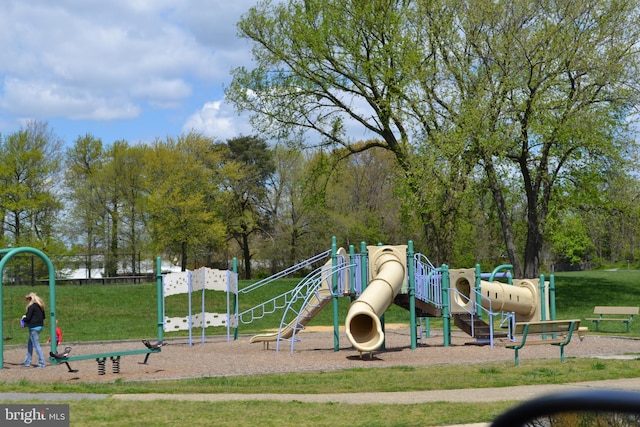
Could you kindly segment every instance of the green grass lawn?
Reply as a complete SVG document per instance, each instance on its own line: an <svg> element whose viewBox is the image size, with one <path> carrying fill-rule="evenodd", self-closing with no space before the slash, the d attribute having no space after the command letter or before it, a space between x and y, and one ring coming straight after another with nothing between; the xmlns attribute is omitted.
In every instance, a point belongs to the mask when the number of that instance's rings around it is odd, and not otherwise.
<svg viewBox="0 0 640 427"><path fill-rule="evenodd" d="M596 361L585 359L568 359L563 365L556 360L528 361L527 366L515 369L511 363L476 366L364 369L327 373L200 379L176 382L87 384L63 384L1 383L3 391L36 391L110 393L156 392L213 393L225 392L246 393L274 392L292 393L352 392L355 384L359 391L390 391L442 388L445 383L449 388L486 387L580 381L611 378L640 378L639 361ZM442 425L488 421L515 402L471 404L438 403L418 405L374 405L316 404L265 402L233 402L212 404L189 402L128 402L109 399L100 401L69 401L73 426L118 426L139 425L142 420L153 420L154 425L183 425L298 426L304 419L317 426L385 426ZM66 342L151 338L157 335L156 283L134 285L57 286L57 314ZM640 271L594 271L555 274L557 318L591 318L595 305L640 305ZM36 291L48 301L48 287L41 285L32 287L8 286L3 287L3 326L5 334L11 334L22 342L25 337L17 322L24 311L24 295L29 291ZM298 280L286 279L261 289L239 301L241 311L294 287ZM278 327L282 313L277 312L240 328L240 333L248 334ZM186 295L167 297L165 310L168 316L187 316ZM206 311L223 313L227 310L225 293L208 291L205 297ZM625 333L625 325L609 322L602 327L602 334L617 334L632 337L640 337L640 324L631 322L631 333ZM393 305L384 315L387 323L409 323L408 312ZM326 309L314 319L312 325L333 325L332 309ZM342 297L339 301L339 320L343 324L350 301ZM227 333L224 327L206 329L208 335ZM194 313L199 311L202 302L198 296L192 299ZM186 336L184 331L165 333L165 337ZM47 340L49 331L46 327L40 339ZM434 319L430 325L437 329L441 323ZM450 379L463 378L461 384Z"/></svg>
<svg viewBox="0 0 640 427"><path fill-rule="evenodd" d="M131 285L56 285L56 300L57 316L67 342L152 338L157 337L157 304L155 283ZM557 319L583 318L583 325L593 330L592 323L584 320L588 317L593 317L593 308L597 305L623 305L640 306L640 271L621 271L563 272L555 275ZM6 336L22 336L18 322L25 310L23 296L30 291L37 291L48 303L49 295L48 286L5 286L3 290L3 326ZM245 310L293 288L299 281L295 279L283 279L245 295L239 301L239 311ZM241 323L239 330L240 334L250 334L277 328L281 321L282 309L246 325ZM175 295L165 298L165 315L172 317L182 317L188 314L188 299L186 295ZM226 313L227 301L225 292L207 291L205 295L205 308L207 312ZM640 320L631 324L631 332L627 334L623 322L608 322L601 325L602 333L624 333L629 336L640 336ZM389 323L409 323L408 311L394 305L385 312L385 321ZM315 317L310 325L333 325L333 311L329 306ZM349 298L339 298L339 322L343 324L350 302ZM192 297L192 311L197 314L201 309L202 300L199 294ZM226 328L222 327L206 328L206 335L226 334ZM186 336L186 331L164 333L165 337ZM441 319L431 319L431 327L438 328L441 324ZM46 341L50 330L46 326L41 336ZM250 282L241 281L240 288L246 287ZM202 331L196 328L193 335L199 336Z"/></svg>
<svg viewBox="0 0 640 427"><path fill-rule="evenodd" d="M221 427L298 427L303 426L326 427L386 427L443 426L471 422L487 422L514 404L514 402L454 403L441 402L405 405L392 405L376 404L350 405L337 402L327 403L313 403L291 402L286 404L266 401L242 402L181 402L160 400L148 402L125 401L109 399L105 400L61 402L70 404L70 425L74 427L136 427L147 424L164 427L184 426Z"/></svg>
<svg viewBox="0 0 640 427"><path fill-rule="evenodd" d="M51 385L26 382L2 384L3 391L29 392L60 392L121 394L126 393L286 393L291 394L379 392L497 387L536 384L555 384L579 381L640 377L640 361L577 359L569 358L564 364L554 360L530 360L525 367L515 368L511 362L497 362L477 364L357 369L329 372L230 377L203 378L176 381L103 383L97 384L68 383ZM161 426L184 425L228 425L253 426L258 425L291 427L299 426L301 420L306 420L306 425L323 426L389 426L444 425L490 421L498 414L517 403L518 396L514 396L514 401L503 402L459 403L436 402L432 403L399 405L322 403L251 401L204 403L200 402L175 402L168 399L145 402L108 399L103 400L59 401L70 404L72 426L135 426L143 420Z"/></svg>
<svg viewBox="0 0 640 427"><path fill-rule="evenodd" d="M573 318L584 319L588 317L594 317L593 310L595 306L640 306L640 270L619 270L617 271L596 271L561 273L555 275L556 291L556 302L558 318L568 319ZM610 333L640 336L640 319L631 323L631 334L626 333L626 326L621 322L607 322L601 324L600 332L606 335ZM593 322L583 321L581 326L587 326L594 331Z"/></svg>

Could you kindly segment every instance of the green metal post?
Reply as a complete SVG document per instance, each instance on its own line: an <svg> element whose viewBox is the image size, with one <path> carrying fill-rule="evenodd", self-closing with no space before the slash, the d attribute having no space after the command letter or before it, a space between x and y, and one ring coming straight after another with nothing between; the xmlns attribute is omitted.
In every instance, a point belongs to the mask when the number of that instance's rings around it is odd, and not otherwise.
<svg viewBox="0 0 640 427"><path fill-rule="evenodd" d="M4 264L2 264L2 268L0 270L0 369L4 368L3 367L3 349L5 340L3 326L4 326L3 301L3 274Z"/></svg>
<svg viewBox="0 0 640 427"><path fill-rule="evenodd" d="M337 241L335 235L332 238L331 250L332 254L332 266L333 272L331 278L332 285L333 303L333 312L334 334L334 351L339 351L339 312L338 289L337 290L338 282L338 276L336 271L337 267Z"/></svg>
<svg viewBox="0 0 640 427"><path fill-rule="evenodd" d="M4 264L2 264L2 268L0 270L0 369L4 368L3 367L3 355L4 351L3 350L5 338L4 335L4 325L3 302L3 274Z"/></svg>
<svg viewBox="0 0 640 427"><path fill-rule="evenodd" d="M360 252L362 256L361 267L361 280L362 284L361 291L362 293L366 289L368 282L368 257L366 245L366 242L361 242Z"/></svg>
<svg viewBox="0 0 640 427"><path fill-rule="evenodd" d="M449 301L449 288L450 284L449 279L449 270L447 265L443 263L442 268L442 301L443 309L442 313L443 319L443 331L444 341L443 343L444 347L448 347L450 344L451 335L450 330L450 324Z"/></svg>
<svg viewBox="0 0 640 427"><path fill-rule="evenodd" d="M413 241L408 242L407 262L408 272L408 291L410 310L411 349L417 349L417 336L416 332L417 327L416 322L415 295L415 277L414 254Z"/></svg>
<svg viewBox="0 0 640 427"><path fill-rule="evenodd" d="M424 319L423 317L425 324L425 328L424 332L425 338L430 338L430 317L425 317Z"/></svg>
<svg viewBox="0 0 640 427"><path fill-rule="evenodd" d="M56 353L57 351L57 345L55 337L56 327L56 301L55 278L55 273L54 268L49 258L42 252L34 248L26 247L21 247L17 248L0 250L0 255L3 255L0 261L0 319L3 315L2 302L2 293L3 273L6 263L15 255L23 252L34 254L40 257L46 265L48 269L49 287L49 310L50 336L52 338L50 344L50 351ZM0 369L2 369L4 364L3 351L4 353L4 335L2 322L0 322Z"/></svg>
<svg viewBox="0 0 640 427"><path fill-rule="evenodd" d="M156 269L157 291L157 308L158 312L157 315L158 337L158 341L163 341L163 315L164 311L163 309L164 305L163 294L162 271L161 264L161 257L156 257Z"/></svg>
<svg viewBox="0 0 640 427"><path fill-rule="evenodd" d="M550 320L547 318L546 307L546 303L545 305L546 300L545 283L545 279L543 274L540 274L539 279L539 292L540 296L541 312L541 320Z"/></svg>
<svg viewBox="0 0 640 427"><path fill-rule="evenodd" d="M555 298L556 298L555 279L553 273L550 277L549 291L550 311L551 320L557 320L556 315L556 305Z"/></svg>
<svg viewBox="0 0 640 427"><path fill-rule="evenodd" d="M234 311L236 318L236 326L234 329L234 340L238 339L239 322L238 313L238 297L239 285L238 283L237 291L234 300ZM238 268L237 263L237 259L235 256L232 261L232 269L233 273L237 275Z"/></svg>

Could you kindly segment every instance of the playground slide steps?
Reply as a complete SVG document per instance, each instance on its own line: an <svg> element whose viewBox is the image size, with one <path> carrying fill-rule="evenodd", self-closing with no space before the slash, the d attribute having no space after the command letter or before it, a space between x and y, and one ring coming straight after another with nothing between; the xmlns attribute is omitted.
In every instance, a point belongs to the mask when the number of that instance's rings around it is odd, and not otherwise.
<svg viewBox="0 0 640 427"><path fill-rule="evenodd" d="M469 313L453 314L454 324L464 332L472 337L476 338L478 340L487 340L491 338L491 330L489 324L476 316L471 316ZM494 327L493 338L505 338L508 336L507 332L501 331L496 331Z"/></svg>
<svg viewBox="0 0 640 427"><path fill-rule="evenodd" d="M434 305L416 298L415 303L416 317L442 317L442 309L435 306ZM407 310L410 308L409 295L407 294L399 294L395 297L394 302L395 304Z"/></svg>

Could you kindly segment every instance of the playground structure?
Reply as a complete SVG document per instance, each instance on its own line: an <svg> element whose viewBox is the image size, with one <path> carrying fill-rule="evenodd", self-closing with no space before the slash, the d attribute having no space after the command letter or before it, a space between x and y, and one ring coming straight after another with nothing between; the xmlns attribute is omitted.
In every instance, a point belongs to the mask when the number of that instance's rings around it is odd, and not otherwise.
<svg viewBox="0 0 640 427"><path fill-rule="evenodd" d="M101 375L105 373L105 365L107 358L113 362L113 373L119 373L119 364L121 356L145 354L145 358L143 363L147 363L150 353L160 353L162 344L162 286L161 261L158 256L156 270L158 305L158 343L152 344L146 340L142 340L146 348L137 350L125 350L112 352L69 356L71 348L67 347L63 353L57 353L57 343L55 339L50 340L50 361L52 365L65 363L70 373L75 371L70 368L69 361L95 359L98 364L98 371ZM46 264L48 271L48 281L49 295L47 319L49 323L51 337L56 337L56 298L55 271L50 259L42 252L32 247L20 247L18 248L0 250L0 293L0 318L3 318L2 290L3 274L6 264L15 256L22 253L29 253L37 256ZM4 329L0 321L0 334L3 338L0 342L0 369L4 368Z"/></svg>
<svg viewBox="0 0 640 427"><path fill-rule="evenodd" d="M451 322L480 343L493 345L496 337L513 337L516 322L555 320L555 309L553 275L547 283L542 275L539 279L512 280L509 264L500 266L490 273L482 273L478 264L475 269L450 269L445 265L435 268L424 255L413 252L413 244L368 246L361 244L359 254L351 245L348 251L337 246L334 238L330 249L293 267L239 290L235 262L233 272L204 269L172 275L162 275L160 258L157 259L158 329L158 344L143 341L144 349L85 355L70 355L68 350L58 354L55 340L51 341L51 364L65 363L70 371L69 361L95 358L100 373L104 373L104 365L107 358L112 360L116 373L121 355L145 354L145 364L150 354L161 351L162 333L189 329L189 344L193 327L202 327L202 342L207 326L227 326L227 340L233 327L236 339L240 326L280 310L282 314L277 332L255 335L250 340L251 344L262 342L265 347L275 341L277 352L281 342L289 342L292 354L300 332L326 307L333 305L334 350L339 350L339 331L338 298L348 297L352 302L345 321L345 331L350 343L361 353L370 353L384 346L384 323L381 319L388 308L395 304L409 311L411 348L417 348L417 321L426 321L428 334L429 318L442 318L444 345L449 346L451 338ZM319 265L292 289L255 307L239 312L238 300L241 296L301 269ZM54 269L47 256L31 247L0 250L0 284L4 267L13 255L23 252L38 255L49 267L49 314L51 336L55 336L56 310ZM181 293L189 293L189 311L186 317L171 318L164 315L164 298ZM227 313L206 313L204 290L226 291ZM202 291L202 308L200 313L192 313L191 294ZM3 363L3 348L0 346L0 369Z"/></svg>
<svg viewBox="0 0 640 427"><path fill-rule="evenodd" d="M519 280L511 278L511 265L501 265L489 273L482 273L479 265L470 269L449 269L447 265L435 268L424 255L413 253L413 244L394 246L367 246L362 242L360 254L356 254L353 245L347 250L336 247L335 238L331 250L318 255L315 260L323 256L330 258L322 266L303 279L297 288L242 313L235 313L237 325L250 323L256 311L261 310L258 318L280 309L284 311L277 333L255 335L250 339L251 343L263 342L267 345L275 340L277 352L281 341L290 341L292 354L297 334L324 308L334 302L334 350L339 350L339 326L337 298L349 296L352 300L345 322L345 332L353 347L361 353L370 353L384 346L384 325L381 319L387 309L394 304L409 310L412 349L417 348L417 321L429 323L429 319L439 317L443 322L444 345L449 347L451 340L451 320L461 330L475 339L477 343L494 346L496 338L513 339L516 322L555 320L555 290L553 276L546 282L542 274L540 278Z"/></svg>

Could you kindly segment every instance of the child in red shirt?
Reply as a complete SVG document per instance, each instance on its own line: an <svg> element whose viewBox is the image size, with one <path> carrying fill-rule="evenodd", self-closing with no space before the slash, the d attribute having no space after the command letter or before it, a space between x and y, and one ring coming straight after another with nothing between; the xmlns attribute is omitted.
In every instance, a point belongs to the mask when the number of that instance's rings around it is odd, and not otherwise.
<svg viewBox="0 0 640 427"><path fill-rule="evenodd" d="M62 332L58 325L58 321L56 318L56 343L57 345L61 343L62 341ZM51 338L49 337L47 341L47 343L49 343L51 342Z"/></svg>

